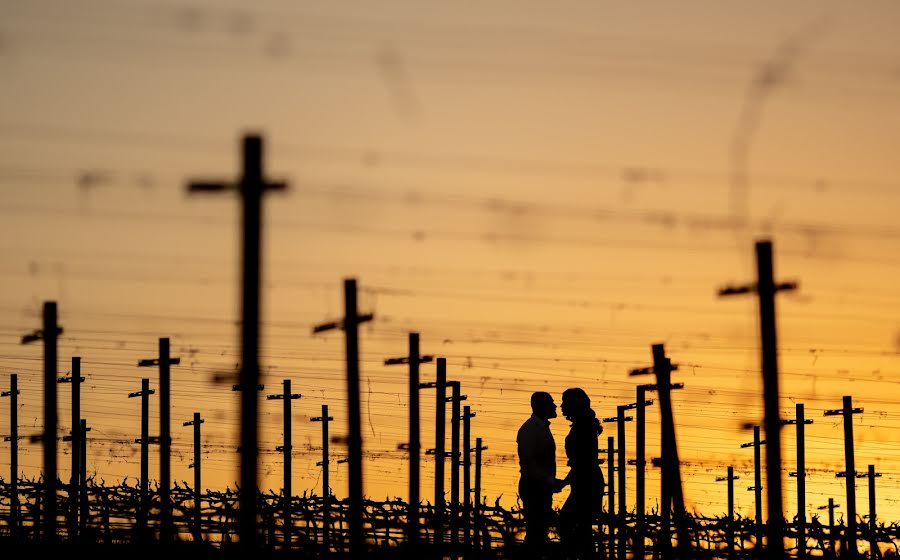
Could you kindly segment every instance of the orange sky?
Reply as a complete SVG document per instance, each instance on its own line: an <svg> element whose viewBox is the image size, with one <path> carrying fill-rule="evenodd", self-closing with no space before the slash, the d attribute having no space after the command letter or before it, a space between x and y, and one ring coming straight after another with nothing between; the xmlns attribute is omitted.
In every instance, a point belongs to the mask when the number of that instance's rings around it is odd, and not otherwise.
<svg viewBox="0 0 900 560"><path fill-rule="evenodd" d="M422 332L423 352L447 356L450 377L461 380L474 411L473 434L486 440L484 493L510 503L516 490L515 431L527 416L529 392L583 386L602 417L635 398L629 369L650 364L650 344L664 341L686 387L673 397L688 502L704 514L725 511L724 487L714 481L731 464L750 486L752 452L739 447L753 435L741 426L762 421L755 303L752 298L716 299L718 287L753 279L753 239L773 238L778 278L800 280L801 290L778 297L784 411L803 401L816 424L808 427L809 508L843 497L841 425L821 415L848 394L867 412L856 419L856 465L877 464L880 512L897 519L900 458L897 453L900 311L897 212L898 79L897 6L879 1L862 9L836 2L669 5L580 2L562 7L516 1L476 7L393 2L375 5L294 3L130 3L90 0L74 6L41 1L0 5L0 213L3 219L0 308L0 388L8 388L8 372L20 374L22 432L37 432L40 418L40 348L18 346L19 336L39 326L40 301L58 299L66 334L60 343L61 373L72 355L81 355L87 373L83 414L94 428L88 465L109 481L137 475L137 448L113 443L137 434L139 405L125 396L139 387L138 359L154 355L157 336L170 336L184 363L174 374L173 423L201 411L208 448L204 472L210 486L224 486L235 478L236 396L210 380L237 363L237 202L230 197L186 197L188 178L235 176L241 131L265 132L269 174L290 180L292 192L267 198L263 357L268 393L288 376L304 398L295 404L295 490L318 487L318 425L307 422L326 402L344 431L342 338L310 335L311 326L342 312L341 278L359 278L362 306L378 319L361 333L367 490L372 496L405 495L405 462L394 451L405 438L405 370L380 366L384 358L404 353L408 331ZM190 432L176 428L175 479L189 479ZM265 446L280 445L281 408L263 401ZM274 452L263 456L264 485L280 486L280 464ZM24 444L20 464L28 476L39 472L40 448ZM659 455L657 409L649 409L648 456ZM433 406L429 392L423 395L423 434L430 434ZM793 428L785 430L785 469L793 470ZM431 499L430 460L423 461L423 497ZM738 509L752 512L752 493L739 491ZM735 174L746 173L746 199L735 192ZM794 481L785 479L786 507L793 511ZM346 492L343 469L332 477L337 495ZM60 418L68 418L68 388L61 389ZM561 448L567 423L560 419L552 426ZM859 490L858 512L867 512L866 492ZM0 447L0 464L9 464L8 447Z"/></svg>

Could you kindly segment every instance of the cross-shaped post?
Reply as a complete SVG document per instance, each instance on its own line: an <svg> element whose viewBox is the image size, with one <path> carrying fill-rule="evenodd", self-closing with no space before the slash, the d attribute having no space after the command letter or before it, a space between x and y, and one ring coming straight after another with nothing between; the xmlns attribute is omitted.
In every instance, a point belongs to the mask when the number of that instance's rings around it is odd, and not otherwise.
<svg viewBox="0 0 900 560"><path fill-rule="evenodd" d="M816 509L821 510L827 509L829 518L829 542L831 553L831 557L836 557L835 521L834 516L835 507L840 507L840 504L834 504L834 498L828 498L828 505L820 506Z"/></svg>
<svg viewBox="0 0 900 560"><path fill-rule="evenodd" d="M634 540L635 554L636 558L643 558L645 544L644 540L646 531L645 526L646 491L645 478L646 463L645 450L646 428L646 407L653 404L653 400L646 399L646 392L656 390L656 386L652 384L643 384L636 387L635 417L636 424L635 447L636 458L627 462L635 466L635 535Z"/></svg>
<svg viewBox="0 0 900 560"><path fill-rule="evenodd" d="M287 183L269 181L264 177L263 162L263 140L260 134L247 134L242 139L242 173L237 182L227 181L194 181L187 186L190 193L237 191L241 199L242 221L241 356L240 383L242 387L241 396L241 474L239 528L240 547L244 550L255 550L257 545L257 526L258 452L258 396L255 388L258 384L260 376L259 357L259 334L260 312L262 201L263 193L270 191L283 191L287 189Z"/></svg>
<svg viewBox="0 0 900 560"><path fill-rule="evenodd" d="M626 514L627 510L625 498L626 494L626 438L625 423L633 421L633 417L625 415L625 411L634 409L638 407L638 402L625 405L617 405L617 416L604 418L603 422L617 423L617 432L618 446L617 450L618 480L618 492L619 496L618 511L616 519L618 527L617 531L619 535L618 544L618 557L625 559L627 541L626 530Z"/></svg>
<svg viewBox="0 0 900 560"><path fill-rule="evenodd" d="M193 440L194 444L193 463L188 465L188 468L194 468L194 538L195 542L202 542L201 509L202 483L201 472L201 424L204 423L199 412L194 412L192 421L183 422L183 426L193 426Z"/></svg>
<svg viewBox="0 0 900 560"><path fill-rule="evenodd" d="M327 558L330 553L330 544L329 540L330 526L330 498L331 494L329 482L329 423L334 418L328 415L328 405L322 404L321 416L311 418L310 422L321 422L322 426L322 460L315 464L322 467L322 530L323 556Z"/></svg>
<svg viewBox="0 0 900 560"><path fill-rule="evenodd" d="M463 468L463 486L464 490L463 507L463 543L465 554L468 555L471 547L471 517L472 505L471 468L472 463L471 458L472 451L471 432L471 418L475 417L477 413L471 412L471 407L467 405L463 407L463 413L461 418L463 423L463 450L462 454L463 458L461 464Z"/></svg>
<svg viewBox="0 0 900 560"><path fill-rule="evenodd" d="M825 410L823 416L843 416L845 459L846 471L837 473L836 477L844 477L846 481L847 513L847 528L845 538L847 553L852 559L858 556L858 550L856 542L857 535L856 512L856 490L855 483L856 475L852 416L856 414L862 414L865 409L852 407L852 396L843 396L843 407L839 409Z"/></svg>
<svg viewBox="0 0 900 560"><path fill-rule="evenodd" d="M0 397L10 397L10 435L3 439L11 442L10 458L10 512L9 517L10 535L14 543L18 540L19 512L18 489L18 441L20 437L18 433L18 397L19 393L17 381L17 374L10 374L10 390L0 393Z"/></svg>
<svg viewBox="0 0 900 560"><path fill-rule="evenodd" d="M373 314L359 314L357 304L357 284L355 279L344 279L344 290L345 314L342 321L321 324L313 327L313 334L341 328L345 334L345 352L346 356L348 404L349 512L350 558L354 560L360 560L364 554L363 513L363 476L362 465L363 445L361 431L358 330L359 324L373 320Z"/></svg>
<svg viewBox="0 0 900 560"><path fill-rule="evenodd" d="M291 413L291 401L299 399L303 396L298 393L291 393L291 382L288 378L283 383L283 393L268 395L266 400L283 400L283 446L276 446L276 451L283 451L283 532L283 546L285 550L290 550L291 546L292 510L292 436Z"/></svg>
<svg viewBox="0 0 900 560"><path fill-rule="evenodd" d="M435 459L434 480L434 544L439 554L443 545L444 535L444 515L445 507L444 484L444 465L446 457L445 448L446 414L446 389L447 385L446 374L446 358L436 358L436 382L421 383L419 388L436 388L435 427L435 448L425 450L427 455L434 455Z"/></svg>
<svg viewBox="0 0 900 560"><path fill-rule="evenodd" d="M762 354L762 368L764 391L764 414L765 435L767 442L766 465L768 509L769 519L768 526L768 548L767 557L776 560L784 559L782 482L781 463L781 440L780 436L781 422L779 414L779 383L777 345L775 295L781 291L789 291L797 289L797 282L776 283L774 279L773 254L772 242L759 240L756 244L757 272L757 283L750 285L725 287L719 291L719 296L730 296L756 292L758 297Z"/></svg>
<svg viewBox="0 0 900 560"><path fill-rule="evenodd" d="M433 356L427 355L420 355L419 333L409 333L408 357L389 358L384 361L384 365L408 364L409 368L408 390L409 396L409 440L406 445L409 455L409 493L407 518L408 532L408 542L411 549L415 550L418 544L420 517L419 509L420 505L420 460L421 450L419 392L420 388L419 375L419 366L423 363L428 363L433 360Z"/></svg>
<svg viewBox="0 0 900 560"><path fill-rule="evenodd" d="M158 354L156 358L143 359L138 362L137 367L159 367L159 382L160 398L159 411L160 429L157 441L160 447L159 460L160 477L159 481L160 503L160 539L166 543L170 542L174 535L171 512L171 472L170 468L171 446L171 386L170 382L171 374L171 365L180 365L180 358L170 356L170 338L163 337L158 340Z"/></svg>
<svg viewBox="0 0 900 560"><path fill-rule="evenodd" d="M794 420L787 419L782 422L786 425L796 425L797 429L796 436L797 471L788 475L797 477L797 505L798 509L797 518L797 560L804 560L806 556L806 497L805 486L807 474L805 464L805 425L812 424L813 420L805 418L804 405L800 403L796 403L796 416Z"/></svg>
<svg viewBox="0 0 900 560"><path fill-rule="evenodd" d="M868 478L869 524L870 550L870 559L880 558L881 554L878 546L876 516L876 496L875 479L882 476L881 473L876 473L875 469L875 465L870 464L866 473L858 473L856 478Z"/></svg>
<svg viewBox="0 0 900 560"><path fill-rule="evenodd" d="M449 528L451 545L455 546L459 544L458 526L460 503L460 436L461 402L468 399L466 395L461 395L461 383L457 381L447 381L447 386L451 387L451 396L447 398L451 405L451 450L447 456L450 460L451 469L450 474L450 519Z"/></svg>
<svg viewBox="0 0 900 560"><path fill-rule="evenodd" d="M660 516L661 520L659 543L661 549L663 560L669 560L671 556L670 524L671 512L674 511L676 529L678 536L678 546L681 557L688 557L691 543L687 528L676 436L671 398L671 391L684 388L684 383L671 383L671 373L678 369L665 354L664 344L655 344L651 346L653 358L653 367L635 369L630 372L631 376L655 374L657 383L655 384L659 399L662 459Z"/></svg>
<svg viewBox="0 0 900 560"><path fill-rule="evenodd" d="M149 388L149 378L142 378L140 391L129 393L128 398L141 397L141 437L134 441L141 445L140 456L140 505L138 513L139 536L143 541L147 536L147 523L149 508L149 494L148 490L149 478L149 396L156 393Z"/></svg>
<svg viewBox="0 0 900 560"><path fill-rule="evenodd" d="M480 558L480 554L482 546L481 529L481 512L482 494L481 490L482 474L482 452L489 449L482 444L482 438L476 438L475 457L475 463L474 498L474 530L475 550L476 558Z"/></svg>
<svg viewBox="0 0 900 560"><path fill-rule="evenodd" d="M43 324L41 329L22 337L21 344L27 344L38 341L43 341L43 431L42 435L43 453L43 468L42 527L44 536L47 541L55 541L57 532L56 528L57 506L56 502L57 488L57 443L56 434L58 425L57 394L56 387L57 379L58 337L64 330L57 324L57 304L51 300L43 303Z"/></svg>
<svg viewBox="0 0 900 560"><path fill-rule="evenodd" d="M72 387L71 412L72 423L71 454L71 470L69 500L69 539L73 541L77 540L78 532L78 521L80 453L81 436L78 432L80 428L80 386L85 379L81 374L81 357L72 357L71 375L56 379L59 384L71 383Z"/></svg>
<svg viewBox="0 0 900 560"><path fill-rule="evenodd" d="M727 481L727 523L726 530L727 552L729 560L734 558L734 480L738 480L740 477L734 476L733 466L728 466L726 477L717 477L716 482Z"/></svg>
<svg viewBox="0 0 900 560"><path fill-rule="evenodd" d="M762 495L761 454L761 446L767 444L767 441L760 439L760 426L754 426L753 429L754 438L753 442L745 443L741 444L741 448L754 447L754 485L747 488L748 491L754 491L755 499L756 552L759 557L763 557L763 548L762 544L763 532Z"/></svg>

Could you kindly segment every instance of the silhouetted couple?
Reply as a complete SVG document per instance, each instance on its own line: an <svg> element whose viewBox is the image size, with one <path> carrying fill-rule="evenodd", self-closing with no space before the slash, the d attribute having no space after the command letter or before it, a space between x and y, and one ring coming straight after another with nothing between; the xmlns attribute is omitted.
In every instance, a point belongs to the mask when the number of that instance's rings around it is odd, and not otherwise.
<svg viewBox="0 0 900 560"><path fill-rule="evenodd" d="M526 532L523 557L531 558L543 558L547 551L547 537L552 517L552 494L560 492L566 485L571 487L570 495L560 511L557 532L569 558L584 560L595 558L592 526L601 509L604 483L603 475L598 463L598 437L602 429L586 393L580 387L565 390L562 396L562 415L572 423L565 441L565 448L569 472L563 480L556 478L556 445L550 429L550 419L555 418L557 406L548 392L535 392L531 398L532 416L519 428L517 440L520 469L519 493L524 509Z"/></svg>

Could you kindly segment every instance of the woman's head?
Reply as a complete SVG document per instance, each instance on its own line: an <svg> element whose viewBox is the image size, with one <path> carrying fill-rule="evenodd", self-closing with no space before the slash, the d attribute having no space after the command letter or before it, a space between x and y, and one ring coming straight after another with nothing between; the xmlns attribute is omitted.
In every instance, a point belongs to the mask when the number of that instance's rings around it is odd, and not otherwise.
<svg viewBox="0 0 900 560"><path fill-rule="evenodd" d="M562 398L562 403L561 407L563 415L572 422L583 417L594 416L591 406L590 399L583 389L579 388L571 388L564 391Z"/></svg>

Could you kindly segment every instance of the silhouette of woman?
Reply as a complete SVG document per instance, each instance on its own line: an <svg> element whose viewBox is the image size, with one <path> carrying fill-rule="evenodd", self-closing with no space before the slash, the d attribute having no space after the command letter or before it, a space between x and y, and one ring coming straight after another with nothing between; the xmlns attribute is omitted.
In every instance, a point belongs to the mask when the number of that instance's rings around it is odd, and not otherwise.
<svg viewBox="0 0 900 560"><path fill-rule="evenodd" d="M598 436L603 430L592 408L588 395L580 388L570 388L563 393L561 409L563 416L572 423L570 431L565 440L565 448L570 470L564 482L572 487L570 495L560 511L559 532L570 557L584 560L596 558L592 527L601 512L604 483L604 478L598 462ZM601 546L601 558L603 553Z"/></svg>

